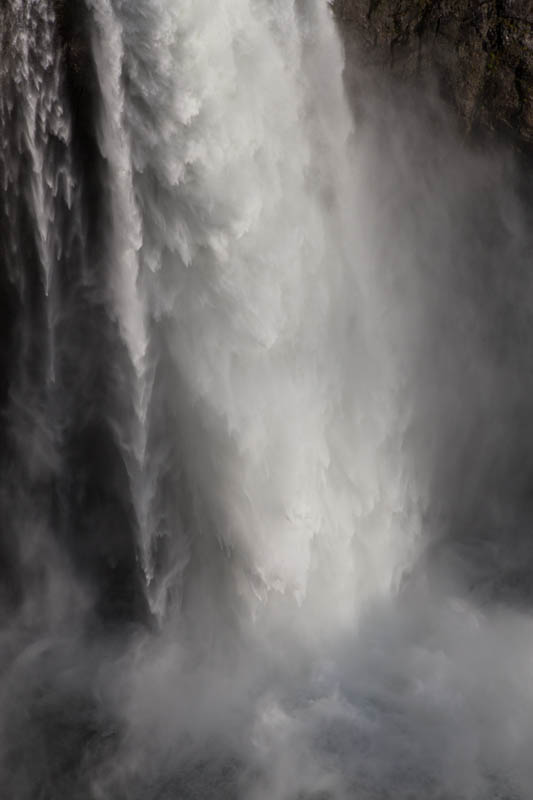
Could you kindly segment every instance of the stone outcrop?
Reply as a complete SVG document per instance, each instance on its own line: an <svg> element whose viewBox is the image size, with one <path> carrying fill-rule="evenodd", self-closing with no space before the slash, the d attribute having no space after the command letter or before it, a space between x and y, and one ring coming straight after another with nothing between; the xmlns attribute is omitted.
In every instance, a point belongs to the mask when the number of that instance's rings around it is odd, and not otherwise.
<svg viewBox="0 0 533 800"><path fill-rule="evenodd" d="M382 0L333 0L332 4L341 28L349 56L355 56L363 67L382 73L389 73L402 80L414 82L428 78L435 79L443 96L455 106L467 131L503 131L513 138L523 150L533 151L533 5L530 0Z"/></svg>

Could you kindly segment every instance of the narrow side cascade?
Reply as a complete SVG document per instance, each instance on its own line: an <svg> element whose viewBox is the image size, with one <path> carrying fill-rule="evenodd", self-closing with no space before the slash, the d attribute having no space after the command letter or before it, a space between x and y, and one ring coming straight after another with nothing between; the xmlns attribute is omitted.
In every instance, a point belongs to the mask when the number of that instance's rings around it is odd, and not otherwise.
<svg viewBox="0 0 533 800"><path fill-rule="evenodd" d="M0 9L2 64L0 71L0 183L2 194L0 202L0 264L3 300L2 319L3 372L2 379L2 435L0 511L3 521L0 548L4 584L11 587L12 599L25 600L28 574L41 575L42 595L29 600L24 612L32 625L55 615L54 596L60 594L53 584L59 556L51 532L60 527L58 505L59 486L64 465L62 447L67 400L62 394L60 329L69 315L66 288L73 260L76 265L76 282L84 280L84 234L79 192L72 161L72 123L68 105L53 3L16 0Z"/></svg>
<svg viewBox="0 0 533 800"><path fill-rule="evenodd" d="M125 102L123 82L124 41L121 24L110 0L92 0L90 4L93 14L92 39L93 55L97 73L100 101L97 125L99 146L107 170L110 213L110 235L106 255L108 263L106 287L110 295L110 308L114 309L132 368L128 385L132 413L128 421L118 420L115 428L129 476L131 498L135 513L135 526L141 533L139 544L140 559L148 582L152 577L151 559L146 546L147 531L151 526L152 487L150 477L150 464L147 457L148 409L150 402L152 377L147 358L148 338L146 309L140 286L140 270L139 255L143 240L142 224L134 189L132 157L129 133L125 126Z"/></svg>
<svg viewBox="0 0 533 800"><path fill-rule="evenodd" d="M50 380L54 379L54 332L58 312L57 266L68 243L64 243L60 212L71 208L75 189L70 151L71 123L65 97L60 50L57 45L54 9L52 3L18 0L5 8L2 21L6 46L6 55L3 66L0 117L2 149L2 182L7 241L2 256L8 260L6 267L11 280L20 285L29 279L20 266L22 240L20 236L24 213L29 214L34 225L31 231L35 253L36 270L41 272L33 278L42 284L45 297L48 342L45 359Z"/></svg>
<svg viewBox="0 0 533 800"><path fill-rule="evenodd" d="M128 615L139 594L131 503L120 447L120 434L131 418L131 387L139 384L127 374L107 286L110 273L101 222L108 200L99 185L103 169L92 141L93 131L84 129L80 99L75 96L62 32L64 8L51 0L5 3L0 12L3 55L0 77L0 183L2 190L0 209L3 357L2 394L1 515L5 521L0 538L0 559L5 580L22 613L35 614L35 624L55 625L63 617L93 604L100 616ZM121 189L114 193L113 209L121 206ZM34 597L33 573L39 590ZM32 597L25 611L25 595Z"/></svg>

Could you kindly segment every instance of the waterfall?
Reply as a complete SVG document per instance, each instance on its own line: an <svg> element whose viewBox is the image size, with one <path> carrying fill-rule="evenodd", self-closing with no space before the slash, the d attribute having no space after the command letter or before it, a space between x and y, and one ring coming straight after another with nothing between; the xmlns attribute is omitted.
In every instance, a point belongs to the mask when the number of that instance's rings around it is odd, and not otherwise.
<svg viewBox="0 0 533 800"><path fill-rule="evenodd" d="M13 42L3 68L1 111L1 139L3 148L2 173L6 216L9 220L6 233L9 238L4 247L7 270L15 282L25 281L18 267L22 243L18 237L22 204L28 208L34 227L34 245L46 302L48 341L46 357L50 379L54 379L54 327L57 314L56 265L61 258L64 245L61 236L59 213L61 205L71 208L73 187L69 148L71 133L68 110L63 104L64 90L57 49L54 40L54 11L48 4L19 1L5 16L5 38L12 36ZM57 159L55 151L63 148L63 158Z"/></svg>
<svg viewBox="0 0 533 800"><path fill-rule="evenodd" d="M233 2L191 3L94 4L97 23L95 54L103 101L101 147L109 166L113 198L113 291L122 333L135 365L145 361L139 394L148 402L141 415L147 430L138 496L142 496L139 531L155 611L164 615L166 593L181 595L193 552L200 549L202 561L225 551L237 592L265 603L271 594L292 598L301 605L315 582L314 608L350 617L367 594L391 589L406 564L417 521L399 523L410 478L397 435L396 376L384 350L385 335L372 320L372 276L357 238L357 180L349 156L352 122L342 90L342 55L330 11L323 3L302 4ZM182 508L165 508L185 486L191 508L184 522ZM347 372L336 348L354 349L354 366ZM325 581L336 590L328 600L318 588ZM163 474L170 500L160 494Z"/></svg>
<svg viewBox="0 0 533 800"><path fill-rule="evenodd" d="M22 612L28 624L54 616L65 599L55 581L59 555L50 535L50 528L58 523L57 487L65 467L62 447L67 399L61 396L61 332L65 332L70 302L64 283L73 261L76 265L76 282L83 282L85 235L77 183L72 161L72 126L56 33L56 19L52 3L19 1L4 5L0 13L3 52L0 79L0 183L2 191L0 214L3 337L1 499L3 525L1 551L5 593L27 599ZM30 576L41 586L42 594L25 593Z"/></svg>
<svg viewBox="0 0 533 800"><path fill-rule="evenodd" d="M531 662L531 417L530 208L508 152L470 148L458 137L439 99L411 91L387 90L355 63L346 65L330 1L320 0L6 0L0 7L0 781L0 795L21 800L221 800L432 800L526 800L533 784ZM345 95L345 69L358 70L359 96Z"/></svg>

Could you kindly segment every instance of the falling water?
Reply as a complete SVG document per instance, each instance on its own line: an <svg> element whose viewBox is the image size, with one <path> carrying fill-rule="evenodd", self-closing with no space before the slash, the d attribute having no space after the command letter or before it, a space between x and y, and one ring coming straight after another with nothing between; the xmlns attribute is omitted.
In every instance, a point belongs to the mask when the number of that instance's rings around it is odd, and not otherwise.
<svg viewBox="0 0 533 800"><path fill-rule="evenodd" d="M61 258L63 244L57 210L61 203L71 208L73 188L69 149L71 132L68 110L62 105L64 90L57 49L54 40L55 21L52 7L20 0L10 9L11 25L7 24L10 16L5 12L5 38L12 36L12 45L3 66L1 109L1 139L4 156L2 162L3 191L6 199L6 215L9 219L8 237L12 240L4 244L7 270L16 282L25 278L17 268L22 242L17 239L21 203L27 204L34 225L33 235L46 301L47 324L49 340L46 357L50 378L54 378L54 332L57 307L55 266ZM58 147L63 149L63 159L58 161L56 154ZM23 153L29 163L23 164Z"/></svg>
<svg viewBox="0 0 533 800"><path fill-rule="evenodd" d="M0 621L0 794L20 800L156 800L241 798L245 800L512 799L530 796L533 695L529 689L531 618L522 574L529 559L530 393L529 236L506 154L489 159L459 145L439 104L429 106L437 131L397 98L380 101L370 83L355 119L343 89L343 53L329 3L317 0L10 0L0 7L0 331Z"/></svg>
<svg viewBox="0 0 533 800"><path fill-rule="evenodd" d="M181 593L187 565L200 537L203 559L226 550L236 591L266 603L270 595L290 596L300 605L308 596L317 608L350 617L367 594L391 589L406 561L415 521L400 523L410 479L398 448L397 378L385 352L386 332L376 329L372 305L378 303L357 237L357 178L349 156L352 123L342 90L342 58L331 16L325 4L232 3L143 3L139 6L94 4L101 31L96 57L104 107L102 146L109 163L117 210L112 221L116 246L114 294L122 332L135 363L147 359L141 394L151 400L142 417L148 427L148 451L140 536L156 610L164 615L167 593ZM178 523L184 509L168 508L159 488L163 474L171 504L186 484L192 517ZM355 364L348 373L337 349L352 347ZM318 588L325 580L336 587L336 597L324 598ZM148 354L144 342L143 317L149 332Z"/></svg>

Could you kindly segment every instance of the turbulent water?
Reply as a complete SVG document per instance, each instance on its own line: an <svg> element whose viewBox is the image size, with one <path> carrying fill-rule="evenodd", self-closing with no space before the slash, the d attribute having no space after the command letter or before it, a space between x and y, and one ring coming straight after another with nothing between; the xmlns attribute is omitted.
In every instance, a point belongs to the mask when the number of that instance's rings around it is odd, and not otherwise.
<svg viewBox="0 0 533 800"><path fill-rule="evenodd" d="M0 409L0 785L3 796L21 800L242 798L246 800L527 799L533 790L532 592L533 450L531 412L533 333L527 183L505 151L476 152L462 144L438 101L409 92L386 94L361 72L355 115L345 95L343 53L329 4L320 0L9 0L0 6Z"/></svg>

